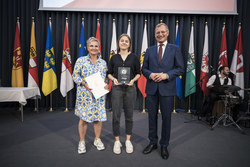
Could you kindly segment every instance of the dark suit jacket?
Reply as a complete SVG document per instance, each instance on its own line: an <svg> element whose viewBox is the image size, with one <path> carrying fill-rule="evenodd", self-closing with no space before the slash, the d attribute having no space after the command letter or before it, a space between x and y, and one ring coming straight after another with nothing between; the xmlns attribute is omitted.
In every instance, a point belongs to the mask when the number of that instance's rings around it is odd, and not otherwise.
<svg viewBox="0 0 250 167"><path fill-rule="evenodd" d="M146 94L151 95L155 95L157 88L158 88L161 95L164 96L175 96L176 94L176 77L183 74L184 72L184 64L182 55L179 47L175 45L167 43L163 57L161 61L161 64L159 64L158 59L158 52L157 45L148 48L146 51L143 64L142 71L143 75L147 78L146 90ZM161 73L159 72L167 73L169 77L169 79L161 81L162 82L157 83L150 79L149 78L150 74L153 73Z"/></svg>

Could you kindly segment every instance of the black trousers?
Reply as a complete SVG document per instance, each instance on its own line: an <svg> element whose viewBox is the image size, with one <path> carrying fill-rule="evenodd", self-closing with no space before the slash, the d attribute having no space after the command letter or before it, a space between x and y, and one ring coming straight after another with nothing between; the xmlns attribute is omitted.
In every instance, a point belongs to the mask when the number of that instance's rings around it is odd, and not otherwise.
<svg viewBox="0 0 250 167"><path fill-rule="evenodd" d="M134 106L136 99L136 89L135 85L133 86L125 86L121 85L121 86L112 85L111 99L112 101L112 114L113 118L112 119L113 135L115 136L119 136L120 134L120 120L122 108L124 109L125 119L125 126L126 130L125 130L127 135L131 135L132 134L133 122L133 114Z"/></svg>

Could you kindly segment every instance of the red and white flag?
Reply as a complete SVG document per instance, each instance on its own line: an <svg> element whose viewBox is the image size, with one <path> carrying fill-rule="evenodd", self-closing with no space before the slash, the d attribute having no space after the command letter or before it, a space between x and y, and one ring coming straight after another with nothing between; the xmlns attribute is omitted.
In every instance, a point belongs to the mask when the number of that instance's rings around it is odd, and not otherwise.
<svg viewBox="0 0 250 167"><path fill-rule="evenodd" d="M143 64L144 58L144 57L146 50L148 47L147 29L147 25L145 21L145 23L142 42L141 54L140 59L141 69ZM139 79L137 84L138 86L138 88L144 97L146 97L145 88L146 90L146 84L147 80L143 74L141 72L141 75Z"/></svg>
<svg viewBox="0 0 250 167"><path fill-rule="evenodd" d="M200 79L201 80L202 78L202 82L200 84L201 88L205 94L207 97L209 93L207 86L206 85L208 81L209 77L209 61L208 54L209 56L208 47L208 26L206 21L205 30L205 35L204 42L203 53L201 66Z"/></svg>
<svg viewBox="0 0 250 167"><path fill-rule="evenodd" d="M242 89L244 89L244 74L243 57L242 40L242 34L241 25L239 25L238 32L238 36L236 45L230 70L235 76L234 83L235 86L239 86ZM244 99L244 91L242 90L239 91L240 96Z"/></svg>
<svg viewBox="0 0 250 167"><path fill-rule="evenodd" d="M226 34L225 24L224 23L222 30L222 35L221 44L220 53L218 65L218 69L222 66L228 66L227 50Z"/></svg>
<svg viewBox="0 0 250 167"><path fill-rule="evenodd" d="M74 86L72 76L72 68L71 61L70 50L68 34L68 23L66 19L65 29L64 38L63 52L62 63L61 74L60 87L60 91L63 97L64 97L68 94L66 93L71 90Z"/></svg>
<svg viewBox="0 0 250 167"><path fill-rule="evenodd" d="M101 47L101 40L100 29L100 25L99 20L97 20L97 24L96 37L99 41L100 45L99 50L100 54L102 54Z"/></svg>
<svg viewBox="0 0 250 167"><path fill-rule="evenodd" d="M28 82L28 87L39 87L38 73L37 60L36 44L35 35L35 23L33 19L32 21L31 35L30 48L30 54L29 65Z"/></svg>

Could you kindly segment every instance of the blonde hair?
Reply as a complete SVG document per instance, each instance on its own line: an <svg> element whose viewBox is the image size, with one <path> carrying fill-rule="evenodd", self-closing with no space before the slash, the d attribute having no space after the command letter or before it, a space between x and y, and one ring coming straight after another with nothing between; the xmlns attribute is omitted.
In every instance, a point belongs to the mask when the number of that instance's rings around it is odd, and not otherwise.
<svg viewBox="0 0 250 167"><path fill-rule="evenodd" d="M156 32L156 28L160 27L161 26L165 26L168 32L169 30L168 26L164 23L160 23L158 24L157 24L155 28L155 32Z"/></svg>
<svg viewBox="0 0 250 167"><path fill-rule="evenodd" d="M94 37L90 37L87 41L87 43L86 41L88 47L90 43L94 41L98 43L98 46L100 46L100 43L98 39Z"/></svg>

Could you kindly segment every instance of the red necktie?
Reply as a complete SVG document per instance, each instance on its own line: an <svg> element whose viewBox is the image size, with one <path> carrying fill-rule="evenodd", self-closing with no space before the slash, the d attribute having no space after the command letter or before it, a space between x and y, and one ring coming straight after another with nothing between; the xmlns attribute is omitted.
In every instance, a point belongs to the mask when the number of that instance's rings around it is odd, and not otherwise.
<svg viewBox="0 0 250 167"><path fill-rule="evenodd" d="M162 55L162 48L163 44L161 43L160 42L159 47L160 45L158 53L158 57L159 65L161 63Z"/></svg>

